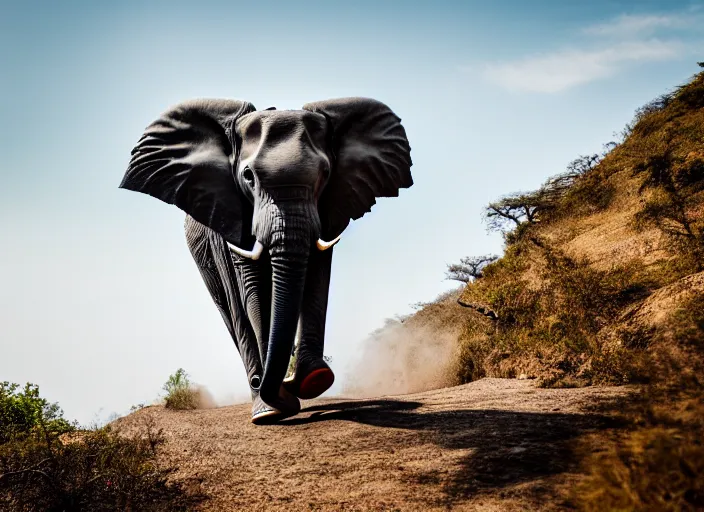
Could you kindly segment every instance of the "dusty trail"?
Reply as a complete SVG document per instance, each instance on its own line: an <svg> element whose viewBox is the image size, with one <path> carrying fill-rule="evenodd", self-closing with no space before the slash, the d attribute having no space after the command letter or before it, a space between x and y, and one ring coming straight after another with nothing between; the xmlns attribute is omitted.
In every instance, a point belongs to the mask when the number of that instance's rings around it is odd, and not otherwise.
<svg viewBox="0 0 704 512"><path fill-rule="evenodd" d="M204 510L548 510L559 508L553 494L555 489L569 484L575 463L570 444L576 437L605 428L608 421L589 410L595 405L626 395L628 388L538 389L528 380L484 379L471 384L410 395L361 400L331 399L307 401L301 414L276 426L256 427L249 423L250 406L245 404L206 410L175 412L152 406L115 422L128 432L151 420L168 438L162 453L163 461L180 467L175 477L199 488L211 498L204 505Z"/></svg>

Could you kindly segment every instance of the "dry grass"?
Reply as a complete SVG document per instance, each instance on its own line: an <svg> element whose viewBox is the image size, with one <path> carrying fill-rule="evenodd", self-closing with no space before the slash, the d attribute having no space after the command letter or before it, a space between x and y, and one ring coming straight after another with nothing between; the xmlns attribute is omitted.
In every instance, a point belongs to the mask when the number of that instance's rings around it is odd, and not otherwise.
<svg viewBox="0 0 704 512"><path fill-rule="evenodd" d="M187 491L181 484L170 482L169 478L174 469L157 464L157 456L165 440L161 431L154 428L153 424L145 423L132 436L124 436L118 431L109 427L74 431L62 434L45 428L41 422L37 427L0 445L0 509L20 512L42 510L52 511L135 510L152 510L156 511L189 510L202 500L200 493Z"/></svg>
<svg viewBox="0 0 704 512"><path fill-rule="evenodd" d="M487 268L484 277L468 286L463 295L464 302L483 305L497 315L496 320L480 326L476 322L466 327L459 339L460 346L459 377L464 380L485 376L537 378L542 386L571 387L598 383L616 384L640 380L638 367L625 349L600 336L601 331L617 318L624 306L647 288L641 268L635 264L614 267L606 270L595 269L586 261L573 259L535 237L509 247L503 259Z"/></svg>
<svg viewBox="0 0 704 512"><path fill-rule="evenodd" d="M617 442L607 447L604 452L590 458L589 477L576 488L573 499L579 509L587 511L617 510L624 511L672 511L701 510L704 505L704 447L701 443L701 432L682 432L677 429L658 427L648 427L632 431ZM704 415L704 409L700 406L699 413Z"/></svg>
<svg viewBox="0 0 704 512"><path fill-rule="evenodd" d="M653 510L662 511L701 510L704 505L704 293L698 292L683 302L653 337L652 384L643 390L639 398L623 404L622 416L630 427L614 433L615 438L598 451L590 443L583 443L584 468L587 475L573 493L571 501L582 510Z"/></svg>

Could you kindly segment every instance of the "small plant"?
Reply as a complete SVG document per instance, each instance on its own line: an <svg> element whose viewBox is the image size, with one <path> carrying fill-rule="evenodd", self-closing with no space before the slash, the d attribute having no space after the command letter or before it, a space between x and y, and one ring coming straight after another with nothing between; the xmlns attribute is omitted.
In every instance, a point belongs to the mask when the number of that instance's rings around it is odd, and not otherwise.
<svg viewBox="0 0 704 512"><path fill-rule="evenodd" d="M146 404L144 403L139 403L135 405L132 405L130 408L130 413L133 413L138 411L146 407Z"/></svg>
<svg viewBox="0 0 704 512"><path fill-rule="evenodd" d="M293 353L291 356L289 360L289 365L288 365L286 374L285 378L288 378L292 376L295 372L296 363L297 359L297 351L295 345L294 348Z"/></svg>
<svg viewBox="0 0 704 512"><path fill-rule="evenodd" d="M293 346L291 358L290 357L285 378L288 378L294 375L296 366L297 356L297 343ZM332 363L332 357L324 354L323 359L326 363Z"/></svg>
<svg viewBox="0 0 704 512"><path fill-rule="evenodd" d="M197 409L199 402L199 395L198 391L192 384L188 375L183 368L179 368L174 374L170 375L166 383L164 384L163 389L166 393L165 400L165 407L178 410Z"/></svg>

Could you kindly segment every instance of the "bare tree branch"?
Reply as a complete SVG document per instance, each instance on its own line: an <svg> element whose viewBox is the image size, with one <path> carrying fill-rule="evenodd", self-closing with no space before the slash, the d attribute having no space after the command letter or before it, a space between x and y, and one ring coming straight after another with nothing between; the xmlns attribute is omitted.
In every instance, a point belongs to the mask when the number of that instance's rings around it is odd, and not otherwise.
<svg viewBox="0 0 704 512"><path fill-rule="evenodd" d="M463 302L461 298L457 300L458 304L464 307L470 308L474 310L493 321L497 321L498 317L497 313L492 310L487 306L475 303L471 303Z"/></svg>

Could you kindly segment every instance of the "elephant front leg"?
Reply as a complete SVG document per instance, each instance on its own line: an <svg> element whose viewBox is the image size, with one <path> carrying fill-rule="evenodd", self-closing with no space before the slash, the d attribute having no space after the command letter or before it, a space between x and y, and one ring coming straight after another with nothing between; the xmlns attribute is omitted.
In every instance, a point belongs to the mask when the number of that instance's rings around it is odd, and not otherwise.
<svg viewBox="0 0 704 512"><path fill-rule="evenodd" d="M302 399L311 399L319 396L332 386L334 379L334 374L323 358L325 329L331 271L332 249L325 251L315 251L310 255L301 310L299 328L299 341L296 354L296 362L293 375L285 381L284 385L288 391Z"/></svg>
<svg viewBox="0 0 704 512"><path fill-rule="evenodd" d="M248 260L233 253L232 256L244 308L258 345L260 358L262 362L266 361L271 315L271 266L267 255L263 255L261 259L257 261Z"/></svg>
<svg viewBox="0 0 704 512"><path fill-rule="evenodd" d="M263 373L263 367L255 339L244 312L231 259L225 243L221 236L206 226L187 215L184 227L188 246L205 284L216 306L222 317L240 355L244 365L253 398L256 396Z"/></svg>
<svg viewBox="0 0 704 512"><path fill-rule="evenodd" d="M263 374L263 366L255 332L245 312L242 290L243 276L235 268L234 261L223 238L212 230L188 216L185 225L186 237L189 248L209 292L224 321L240 355L245 368L252 397L252 422L256 424L270 423L298 413L300 405L294 397L286 407L274 408L265 403L259 395Z"/></svg>

